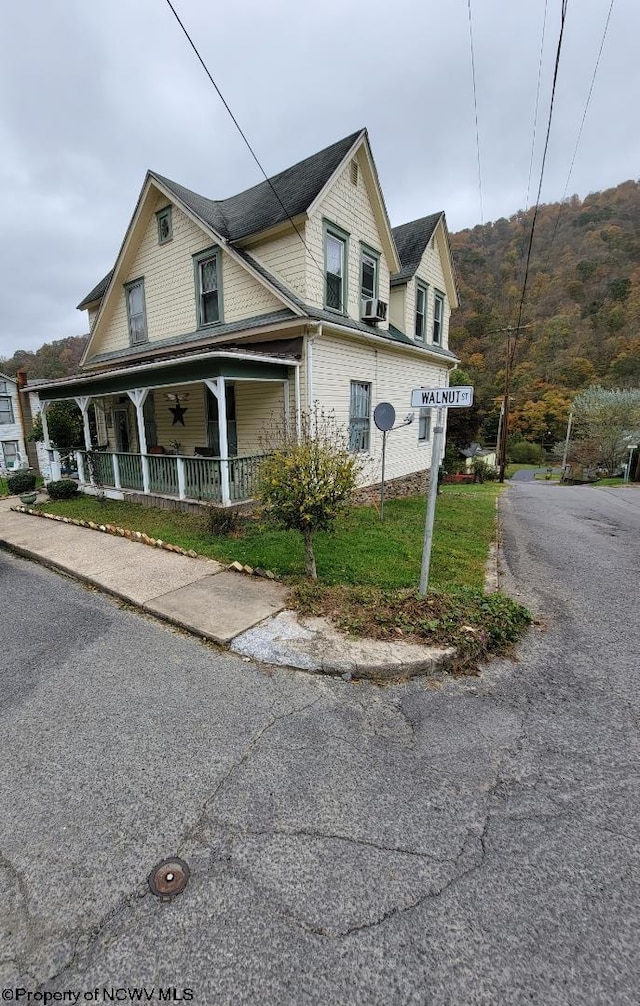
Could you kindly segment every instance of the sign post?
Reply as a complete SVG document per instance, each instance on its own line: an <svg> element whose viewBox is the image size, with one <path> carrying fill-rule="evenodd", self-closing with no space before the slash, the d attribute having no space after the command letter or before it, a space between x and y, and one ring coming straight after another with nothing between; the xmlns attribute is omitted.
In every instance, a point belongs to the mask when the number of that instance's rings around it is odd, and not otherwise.
<svg viewBox="0 0 640 1006"><path fill-rule="evenodd" d="M379 403L374 410L374 422L376 426L383 434L382 453L382 463L380 497L380 520L384 521L384 495L385 473L386 449L386 440L387 432L391 431L394 425L396 416L394 407L389 403Z"/></svg>
<svg viewBox="0 0 640 1006"><path fill-rule="evenodd" d="M419 595L424 597L427 591L433 535L433 530L438 482L438 474L444 451L444 430L445 408L470 407L473 403L474 388L470 387L449 387L447 388L421 388L413 390L411 396L411 406L415 408L437 408L437 413L432 450L431 468L425 524Z"/></svg>

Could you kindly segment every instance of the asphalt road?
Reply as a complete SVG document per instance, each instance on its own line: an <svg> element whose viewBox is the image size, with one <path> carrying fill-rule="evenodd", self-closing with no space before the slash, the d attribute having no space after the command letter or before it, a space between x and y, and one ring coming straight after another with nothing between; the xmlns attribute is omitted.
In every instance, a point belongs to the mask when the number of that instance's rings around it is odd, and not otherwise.
<svg viewBox="0 0 640 1006"><path fill-rule="evenodd" d="M78 994L78 1001L129 1001L126 989L145 988L153 1001L178 1001L186 988L198 1004L567 1004L637 1004L640 1000L639 795L638 791L640 491L561 487L543 482L513 485L502 499L506 585L544 616L545 625L530 632L517 661L494 662L481 677L437 684L418 680L384 689L254 666L177 634L52 573L0 552L0 591L3 633L0 668L0 988ZM185 892L164 904L148 892L146 877L154 863L178 852L193 871Z"/></svg>

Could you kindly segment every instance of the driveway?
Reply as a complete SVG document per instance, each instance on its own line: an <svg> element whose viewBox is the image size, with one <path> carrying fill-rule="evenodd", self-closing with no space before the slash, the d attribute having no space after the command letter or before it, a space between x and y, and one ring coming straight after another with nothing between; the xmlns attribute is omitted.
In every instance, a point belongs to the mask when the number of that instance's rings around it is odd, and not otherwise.
<svg viewBox="0 0 640 1006"><path fill-rule="evenodd" d="M193 990L193 1002L205 1004L572 1004L638 1004L639 856L638 732L640 492L563 487L543 482L510 486L502 504L507 587L536 608L546 623L530 633L516 660L495 662L479 678L378 687L255 666L178 634L45 570L0 553L4 645L0 686L0 987L92 994L145 987L152 1001L166 1001L166 989ZM191 877L184 893L165 904L147 892L146 877L155 862L177 853L190 863Z"/></svg>

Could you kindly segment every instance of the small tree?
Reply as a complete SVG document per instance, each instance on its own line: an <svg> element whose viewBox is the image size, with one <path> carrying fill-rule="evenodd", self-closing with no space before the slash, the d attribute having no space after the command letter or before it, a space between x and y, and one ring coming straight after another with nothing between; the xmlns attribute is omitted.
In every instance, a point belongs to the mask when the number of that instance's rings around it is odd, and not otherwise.
<svg viewBox="0 0 640 1006"><path fill-rule="evenodd" d="M300 532L304 541L307 575L316 580L317 575L312 536L315 531L332 529L338 515L349 506L362 466L361 458L349 452L346 434L336 424L334 418L316 409L303 413L300 436L287 429L284 422L278 423L262 443L268 454L260 465L258 480L258 494L270 517L280 526Z"/></svg>
<svg viewBox="0 0 640 1006"><path fill-rule="evenodd" d="M597 445L599 450L598 462L610 471L614 471L625 458L629 442L637 439L640 434L640 389L606 389L596 386L591 386L575 398L573 405L574 412L573 453L580 452L579 442L585 441L591 451L592 445Z"/></svg>

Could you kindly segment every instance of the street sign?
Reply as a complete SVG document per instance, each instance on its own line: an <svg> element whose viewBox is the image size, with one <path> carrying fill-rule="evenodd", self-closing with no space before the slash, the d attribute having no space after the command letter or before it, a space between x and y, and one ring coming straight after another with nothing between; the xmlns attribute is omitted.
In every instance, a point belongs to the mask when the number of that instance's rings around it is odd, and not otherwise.
<svg viewBox="0 0 640 1006"><path fill-rule="evenodd" d="M439 387L437 388L422 388L414 389L411 394L411 408L427 408L432 407L443 408L470 407L473 403L474 387Z"/></svg>

